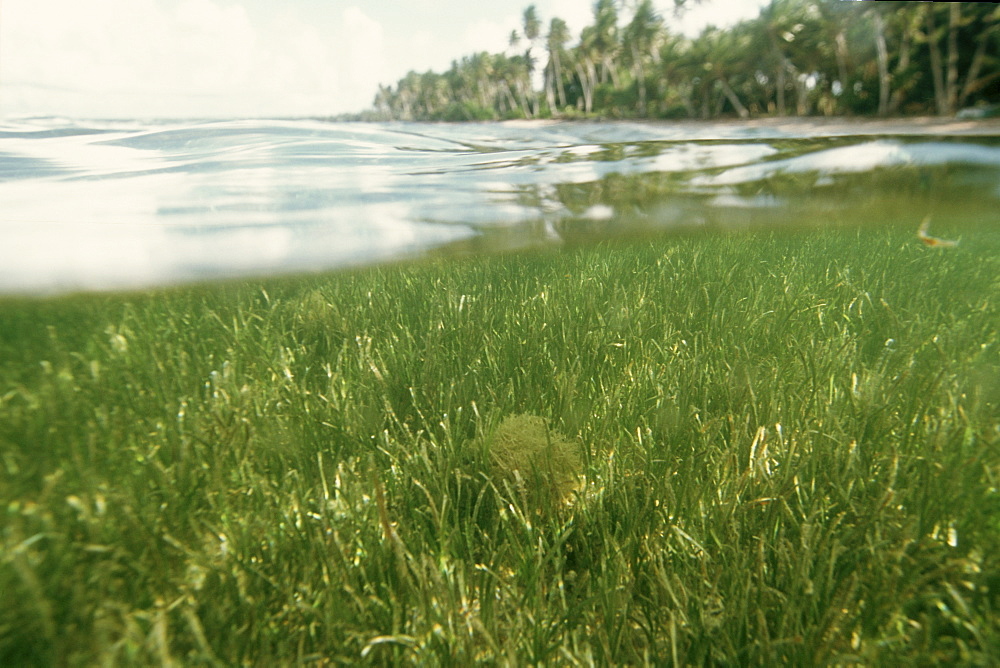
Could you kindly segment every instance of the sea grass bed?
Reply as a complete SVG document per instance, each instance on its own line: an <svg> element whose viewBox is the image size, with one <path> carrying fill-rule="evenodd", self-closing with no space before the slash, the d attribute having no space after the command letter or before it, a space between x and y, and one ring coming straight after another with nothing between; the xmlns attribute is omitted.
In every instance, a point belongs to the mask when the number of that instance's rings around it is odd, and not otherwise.
<svg viewBox="0 0 1000 668"><path fill-rule="evenodd" d="M0 665L58 665L611 664L823 665L828 663L997 665L1000 653L1000 232L987 228L967 231L956 248L926 248L916 238L909 227L705 235L611 243L546 252L446 260L329 275L177 288L143 293L0 301ZM514 418L549 439L521 460L491 451L497 430Z"/></svg>

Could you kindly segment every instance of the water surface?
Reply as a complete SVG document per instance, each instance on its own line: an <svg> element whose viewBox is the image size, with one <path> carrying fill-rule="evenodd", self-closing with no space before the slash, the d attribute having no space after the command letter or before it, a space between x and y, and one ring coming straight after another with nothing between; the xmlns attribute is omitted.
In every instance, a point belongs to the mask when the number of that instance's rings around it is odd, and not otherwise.
<svg viewBox="0 0 1000 668"><path fill-rule="evenodd" d="M0 125L0 293L45 293L85 289L128 289L207 279L333 269L442 252L482 252L601 239L622 234L657 234L748 227L913 223L931 214L936 229L955 234L966 228L994 223L1000 192L1000 124L909 121L887 123L759 122L723 124L612 123L346 124L315 121L85 122L56 119L29 119Z"/></svg>

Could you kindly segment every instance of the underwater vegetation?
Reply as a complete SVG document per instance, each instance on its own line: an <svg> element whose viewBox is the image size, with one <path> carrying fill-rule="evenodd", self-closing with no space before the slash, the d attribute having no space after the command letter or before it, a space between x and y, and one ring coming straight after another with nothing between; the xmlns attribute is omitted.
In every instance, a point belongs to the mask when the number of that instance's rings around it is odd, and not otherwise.
<svg viewBox="0 0 1000 668"><path fill-rule="evenodd" d="M864 227L678 236L376 268L337 274L205 285L146 292L0 300L0 664L5 665L475 665L705 665L997 665L1000 648L1000 230L935 217L934 233L963 243L938 252L914 237L915 221Z"/></svg>

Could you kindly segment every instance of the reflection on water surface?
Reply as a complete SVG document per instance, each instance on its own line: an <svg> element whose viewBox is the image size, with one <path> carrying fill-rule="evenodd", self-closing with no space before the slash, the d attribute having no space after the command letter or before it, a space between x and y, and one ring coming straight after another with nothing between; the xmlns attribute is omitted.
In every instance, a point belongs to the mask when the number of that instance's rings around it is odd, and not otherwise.
<svg viewBox="0 0 1000 668"><path fill-rule="evenodd" d="M738 228L757 225L806 226L919 222L930 213L942 228L990 223L1000 192L1000 125L950 122L843 123L643 124L634 123L334 124L311 121L240 121L175 124L104 123L81 124L49 119L0 126L0 199L4 202L0 230L0 291L9 293L136 287L208 278L337 268L406 257L441 249L488 251L630 234Z"/></svg>

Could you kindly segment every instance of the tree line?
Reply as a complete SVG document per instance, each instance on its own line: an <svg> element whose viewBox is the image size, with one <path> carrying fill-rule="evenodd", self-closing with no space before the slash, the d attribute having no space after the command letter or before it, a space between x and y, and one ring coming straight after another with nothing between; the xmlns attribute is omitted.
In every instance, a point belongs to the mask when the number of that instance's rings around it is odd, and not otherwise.
<svg viewBox="0 0 1000 668"><path fill-rule="evenodd" d="M592 20L574 43L566 22L554 16L545 27L533 4L524 10L521 25L512 31L508 53L474 53L453 62L447 72L410 72L394 85L381 85L366 119L441 120L445 121L583 117L624 118L744 118L771 115L951 115L966 107L993 108L1000 100L1000 6L988 3L845 2L841 0L772 0L755 19L743 21L725 30L709 27L692 39L670 30L669 19L657 12L652 0L596 0ZM685 0L674 0L681 9Z"/></svg>

